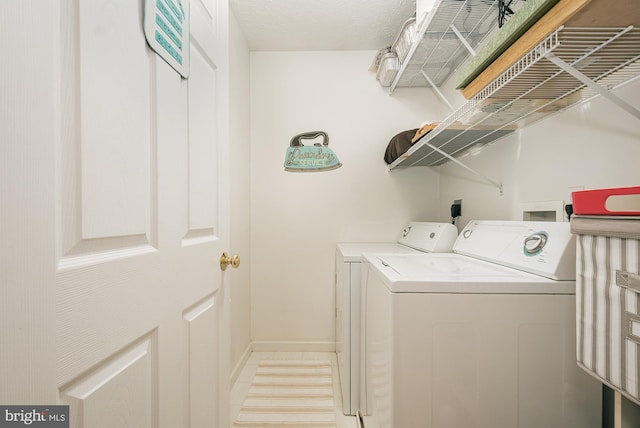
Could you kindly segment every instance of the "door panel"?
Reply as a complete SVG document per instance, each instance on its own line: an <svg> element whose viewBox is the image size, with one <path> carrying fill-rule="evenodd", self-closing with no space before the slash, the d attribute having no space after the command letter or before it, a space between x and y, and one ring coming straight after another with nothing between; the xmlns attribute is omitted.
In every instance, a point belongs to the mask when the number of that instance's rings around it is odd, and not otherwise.
<svg viewBox="0 0 640 428"><path fill-rule="evenodd" d="M214 17L217 15L216 6L216 1L214 0L195 0L200 2L204 10L209 17ZM215 25L215 20L212 19L213 24ZM213 33L215 34L215 27Z"/></svg>
<svg viewBox="0 0 640 428"><path fill-rule="evenodd" d="M148 230L150 213L150 184L151 120L153 73L151 66L151 54L140 26L143 16L140 2L98 2L78 2L78 35L79 49L77 65L80 78L78 84L80 120L76 122L78 127L81 178L82 239L145 234ZM127 217L120 215L125 209Z"/></svg>
<svg viewBox="0 0 640 428"><path fill-rule="evenodd" d="M197 44L191 43L191 56L189 84L189 209L189 232L203 234L211 236L215 233L217 206L217 192L216 179L218 175L216 160L217 156L217 105L211 101L216 99L216 69Z"/></svg>
<svg viewBox="0 0 640 428"><path fill-rule="evenodd" d="M2 305L0 309L0 401L4 404L69 404L72 428L228 427L228 325L225 292L228 275L220 271L218 259L228 249L228 183L226 179L227 65L226 34L227 7L225 0L213 0L208 9L198 0L184 8L191 10L191 77L185 81L147 46L143 31L144 0L64 1L42 3L26 1L13 4L0 17L0 53L9 52L16 69L0 80L3 95L0 140L12 146L3 146L0 219Z"/></svg>
<svg viewBox="0 0 640 428"><path fill-rule="evenodd" d="M155 394L157 386L157 371L155 363L157 347L154 334L150 334L80 376L70 384L61 389L61 399L63 403L70 405L70 416L71 426L82 427L108 428L118 426L133 426L143 428L150 428L157 425L157 398ZM127 413L123 414L116 411L125 408ZM124 420L127 425L123 425Z"/></svg>
<svg viewBox="0 0 640 428"><path fill-rule="evenodd" d="M195 427L208 427L215 426L216 418L218 411L218 391L214 386L218 385L217 372L212 370L211 367L217 367L219 363L218 352L218 335L212 335L210 331L217 331L216 324L216 300L212 295L206 299L184 313L184 319L188 329L189 347L186 351L189 363L189 378L190 386L189 390L190 404L189 408L190 426Z"/></svg>
<svg viewBox="0 0 640 428"><path fill-rule="evenodd" d="M140 5L134 2L113 3L106 11L103 3L62 2L60 6L60 110L56 112L60 119L59 164L56 180L59 191L58 219L61 238L59 245L59 268L63 270L148 252L154 248L156 232L152 227L156 216L156 187L152 175L155 171L152 159L156 149L152 106L155 89L155 58L147 48L138 23L142 19ZM131 39L125 44L123 38Z"/></svg>

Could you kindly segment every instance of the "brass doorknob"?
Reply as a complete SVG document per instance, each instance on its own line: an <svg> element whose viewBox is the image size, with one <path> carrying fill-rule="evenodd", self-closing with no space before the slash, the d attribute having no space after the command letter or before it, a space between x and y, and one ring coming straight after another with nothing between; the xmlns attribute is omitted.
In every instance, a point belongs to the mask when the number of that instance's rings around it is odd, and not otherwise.
<svg viewBox="0 0 640 428"><path fill-rule="evenodd" d="M226 270L227 266L230 265L234 268L238 268L240 264L240 258L238 255L234 255L230 257L229 256L226 252L223 252L220 258L220 267L222 271Z"/></svg>

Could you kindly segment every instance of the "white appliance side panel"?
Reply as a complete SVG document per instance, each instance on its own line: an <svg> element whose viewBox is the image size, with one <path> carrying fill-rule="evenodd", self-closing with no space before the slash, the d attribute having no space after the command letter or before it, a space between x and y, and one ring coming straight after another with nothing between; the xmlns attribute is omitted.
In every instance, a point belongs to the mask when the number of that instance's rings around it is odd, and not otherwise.
<svg viewBox="0 0 640 428"><path fill-rule="evenodd" d="M335 336L338 365L342 394L342 405L343 413L347 415L355 415L356 411L362 408L360 391L361 387L361 356L360 351L362 339L361 332L361 291L362 275L361 261L365 252L381 252L395 254L422 254L421 252L397 243L339 243L336 247L335 257L336 273L336 317Z"/></svg>
<svg viewBox="0 0 640 428"><path fill-rule="evenodd" d="M350 359L348 363L350 367L350 410L349 414L355 415L356 411L360 409L360 383L361 349L361 298L362 276L362 263L351 263L350 276L350 314L349 318L350 326Z"/></svg>
<svg viewBox="0 0 640 428"><path fill-rule="evenodd" d="M571 296L404 294L390 294L380 279L367 284L367 341L366 356L368 408L384 427L458 428L464 426L503 428L536 428L543 426L570 428L599 428L601 389L597 382L575 365L575 298Z"/></svg>
<svg viewBox="0 0 640 428"><path fill-rule="evenodd" d="M349 312L349 303L350 289L349 285L350 277L350 263L343 263L337 250L335 267L336 271L336 306L335 343L338 367L342 396L342 404L343 410L347 415L350 410L350 396L349 391L350 387L349 382L350 377L348 361L350 360L350 352L349 339L350 335Z"/></svg>
<svg viewBox="0 0 640 428"><path fill-rule="evenodd" d="M354 415L360 407L360 351L361 337L360 333L361 315L360 305L361 293L361 262L351 262L340 263L336 262L336 349L342 396L342 410L345 415Z"/></svg>
<svg viewBox="0 0 640 428"><path fill-rule="evenodd" d="M364 310L365 328L363 333L365 337L363 348L363 408L365 427L390 427L392 410L394 401L393 397L392 380L394 338L391 331L392 317L392 311L390 294L377 275L368 274L363 296L365 304Z"/></svg>

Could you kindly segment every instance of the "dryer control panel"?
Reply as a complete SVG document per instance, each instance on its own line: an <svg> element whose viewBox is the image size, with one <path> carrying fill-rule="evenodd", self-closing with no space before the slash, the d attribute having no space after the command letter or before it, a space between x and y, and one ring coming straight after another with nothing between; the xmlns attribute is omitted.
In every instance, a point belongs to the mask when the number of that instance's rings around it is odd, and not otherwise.
<svg viewBox="0 0 640 428"><path fill-rule="evenodd" d="M561 222L498 221L470 221L454 244L454 252L532 273L556 280L575 280L575 238L570 231L570 224Z"/></svg>
<svg viewBox="0 0 640 428"><path fill-rule="evenodd" d="M457 229L453 224L447 223L423 222L412 222L402 230L402 234L398 242L403 245L425 252L451 252L454 243L458 235Z"/></svg>

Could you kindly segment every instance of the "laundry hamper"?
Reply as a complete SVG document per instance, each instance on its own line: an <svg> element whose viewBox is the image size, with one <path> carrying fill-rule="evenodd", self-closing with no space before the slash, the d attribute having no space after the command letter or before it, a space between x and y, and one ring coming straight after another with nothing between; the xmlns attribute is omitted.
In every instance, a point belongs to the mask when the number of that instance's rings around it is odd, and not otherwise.
<svg viewBox="0 0 640 428"><path fill-rule="evenodd" d="M577 364L603 383L618 391L636 404L640 404L640 217L620 216L584 216L574 215L571 219L571 230L577 237L576 289L577 341Z"/></svg>

